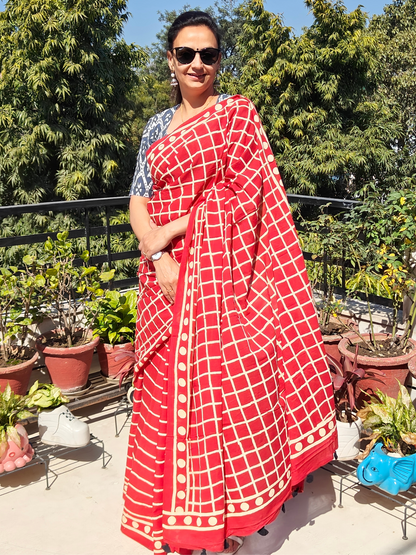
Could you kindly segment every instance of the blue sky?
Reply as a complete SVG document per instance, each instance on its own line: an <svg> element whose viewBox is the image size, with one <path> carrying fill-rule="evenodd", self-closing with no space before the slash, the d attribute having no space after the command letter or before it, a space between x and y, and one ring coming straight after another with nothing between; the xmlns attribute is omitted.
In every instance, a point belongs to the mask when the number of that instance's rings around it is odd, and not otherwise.
<svg viewBox="0 0 416 555"><path fill-rule="evenodd" d="M161 28L161 24L158 19L158 11L173 10L180 10L185 3L194 6L198 5L203 9L214 4L214 0L157 0L153 1L141 0L129 0L129 9L132 16L125 28L125 37L128 42L134 42L142 46L148 46L156 40L156 34ZM265 9L272 12L282 14L286 25L293 27L298 35L301 31L302 27L310 25L313 21L303 0L265 0ZM353 11L360 4L364 6L364 10L370 15L383 13L384 5L391 2L381 0L343 0L348 11ZM237 0L236 5L240 4Z"/></svg>
<svg viewBox="0 0 416 555"><path fill-rule="evenodd" d="M158 11L173 10L180 10L184 4L197 5L202 9L214 4L214 0L153 0L129 0L128 7L131 17L126 26L124 35L128 43L134 42L142 46L148 46L156 40L156 34L161 28L161 24L158 19ZM265 8L269 11L282 14L286 25L293 27L296 33L300 33L303 26L309 26L313 20L306 7L303 0L265 0ZM348 11L353 11L359 4L363 5L363 9L370 15L382 13L384 5L391 2L381 0L343 0ZM4 9L5 1L0 0L0 10Z"/></svg>

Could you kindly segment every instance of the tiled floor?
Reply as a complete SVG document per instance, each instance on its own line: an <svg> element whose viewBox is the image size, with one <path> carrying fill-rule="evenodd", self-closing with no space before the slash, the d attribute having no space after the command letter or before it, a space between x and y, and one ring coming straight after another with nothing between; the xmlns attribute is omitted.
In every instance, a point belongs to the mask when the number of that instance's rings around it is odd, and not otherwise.
<svg viewBox="0 0 416 555"><path fill-rule="evenodd" d="M106 451L112 455L106 469L102 469L101 451L96 444L55 460L50 467L58 474L49 491L45 489L44 467L38 466L10 475L0 476L0 555L152 555L147 550L120 533L119 526L122 505L121 496L128 432L128 426L124 427L119 438L115 438L114 413L117 402L79 411L75 414L87 420L93 434L104 441ZM340 479L321 468L314 474L312 483L306 484L305 492L286 504L286 509L269 528L269 535L264 537L257 534L247 539L238 555L388 555L416 553L416 518L411 519L407 541L402 540L400 513L391 502L382 500L382 504L376 504L377 496L368 491L348 492L344 497L344 508L338 508L337 485ZM121 425L124 418L121 414L118 419Z"/></svg>

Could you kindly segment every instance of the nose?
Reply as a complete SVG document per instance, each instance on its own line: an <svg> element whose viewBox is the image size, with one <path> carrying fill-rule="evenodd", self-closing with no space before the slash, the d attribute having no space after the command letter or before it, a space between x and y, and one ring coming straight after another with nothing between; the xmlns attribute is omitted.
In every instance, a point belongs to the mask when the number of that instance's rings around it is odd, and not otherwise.
<svg viewBox="0 0 416 555"><path fill-rule="evenodd" d="M203 69L203 65L199 51L196 51L196 54L191 64L192 68L201 69Z"/></svg>

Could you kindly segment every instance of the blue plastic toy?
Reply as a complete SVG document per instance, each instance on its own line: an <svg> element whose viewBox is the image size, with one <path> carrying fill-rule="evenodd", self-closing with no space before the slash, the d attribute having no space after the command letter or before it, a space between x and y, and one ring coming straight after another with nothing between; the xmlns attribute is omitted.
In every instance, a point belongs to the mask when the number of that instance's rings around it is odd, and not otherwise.
<svg viewBox="0 0 416 555"><path fill-rule="evenodd" d="M360 464L357 469L357 477L362 484L368 486L376 486L392 495L396 495L400 492L407 491L412 484L416 482L416 454L398 458L387 455L383 450L381 443L377 443L366 458Z"/></svg>

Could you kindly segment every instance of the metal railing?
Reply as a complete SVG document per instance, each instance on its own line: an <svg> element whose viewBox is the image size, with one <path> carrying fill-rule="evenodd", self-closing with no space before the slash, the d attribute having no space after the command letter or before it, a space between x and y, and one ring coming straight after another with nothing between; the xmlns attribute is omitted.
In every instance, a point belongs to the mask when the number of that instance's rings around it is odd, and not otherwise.
<svg viewBox="0 0 416 555"><path fill-rule="evenodd" d="M93 265L107 264L111 268L114 262L139 258L140 254L139 250L129 250L115 253L111 246L111 236L116 233L133 232L129 223L113 225L110 224L111 210L118 207L127 208L129 201L129 196L101 198L83 200L50 202L37 204L4 206L0 208L0 225L3 218L10 216L16 216L29 213L36 214L55 212L75 211L83 216L84 226L69 231L68 238L85 238L87 250L91 251L91 238L100 236L105 238L105 252L91 256L90 261ZM288 194L288 199L291 204L298 203L303 205L318 206L328 205L330 209L336 212L350 210L359 203L358 201L325 197L316 197L293 194ZM7 237L0 238L0 248L27 245L44 242L49 237L56 238L57 232L48 232L21 236ZM323 279L322 290L327 291L327 258L325 253L322 257L313 257L310 253L304 252L305 259L323 263ZM137 276L123 279L115 280L111 286L118 288L125 288L137 286ZM91 225L91 213L99 209L104 209L104 225ZM340 268L341 266L342 286L334 288L336 293L345 294L345 270L350 266L341 258ZM371 296L373 302L390 306L392 301L381 297ZM301 224L295 223L298 229L302 228Z"/></svg>
<svg viewBox="0 0 416 555"><path fill-rule="evenodd" d="M130 224L124 224L110 225L110 209L116 207L127 207L129 202L129 196L118 197L100 198L83 200L50 202L37 204L23 205L16 205L0 207L0 225L3 218L10 216L17 216L23 214L39 214L53 212L75 211L84 214L84 227L68 231L68 238L72 239L79 238L85 238L87 251L91 251L91 238L101 236L105 237L106 252L90 257L90 263L96 265L107 263L110 269L115 261L137 258L141 255L138 250L134 250L119 252L112 251L111 244L111 234L126 232L132 232ZM59 232L47 232L21 236L0 238L0 248L4 248L45 242L49 236L54 240ZM91 211L104 207L105 225L91 225ZM119 288L131 287L137 285L137 277L113 281L113 286Z"/></svg>

